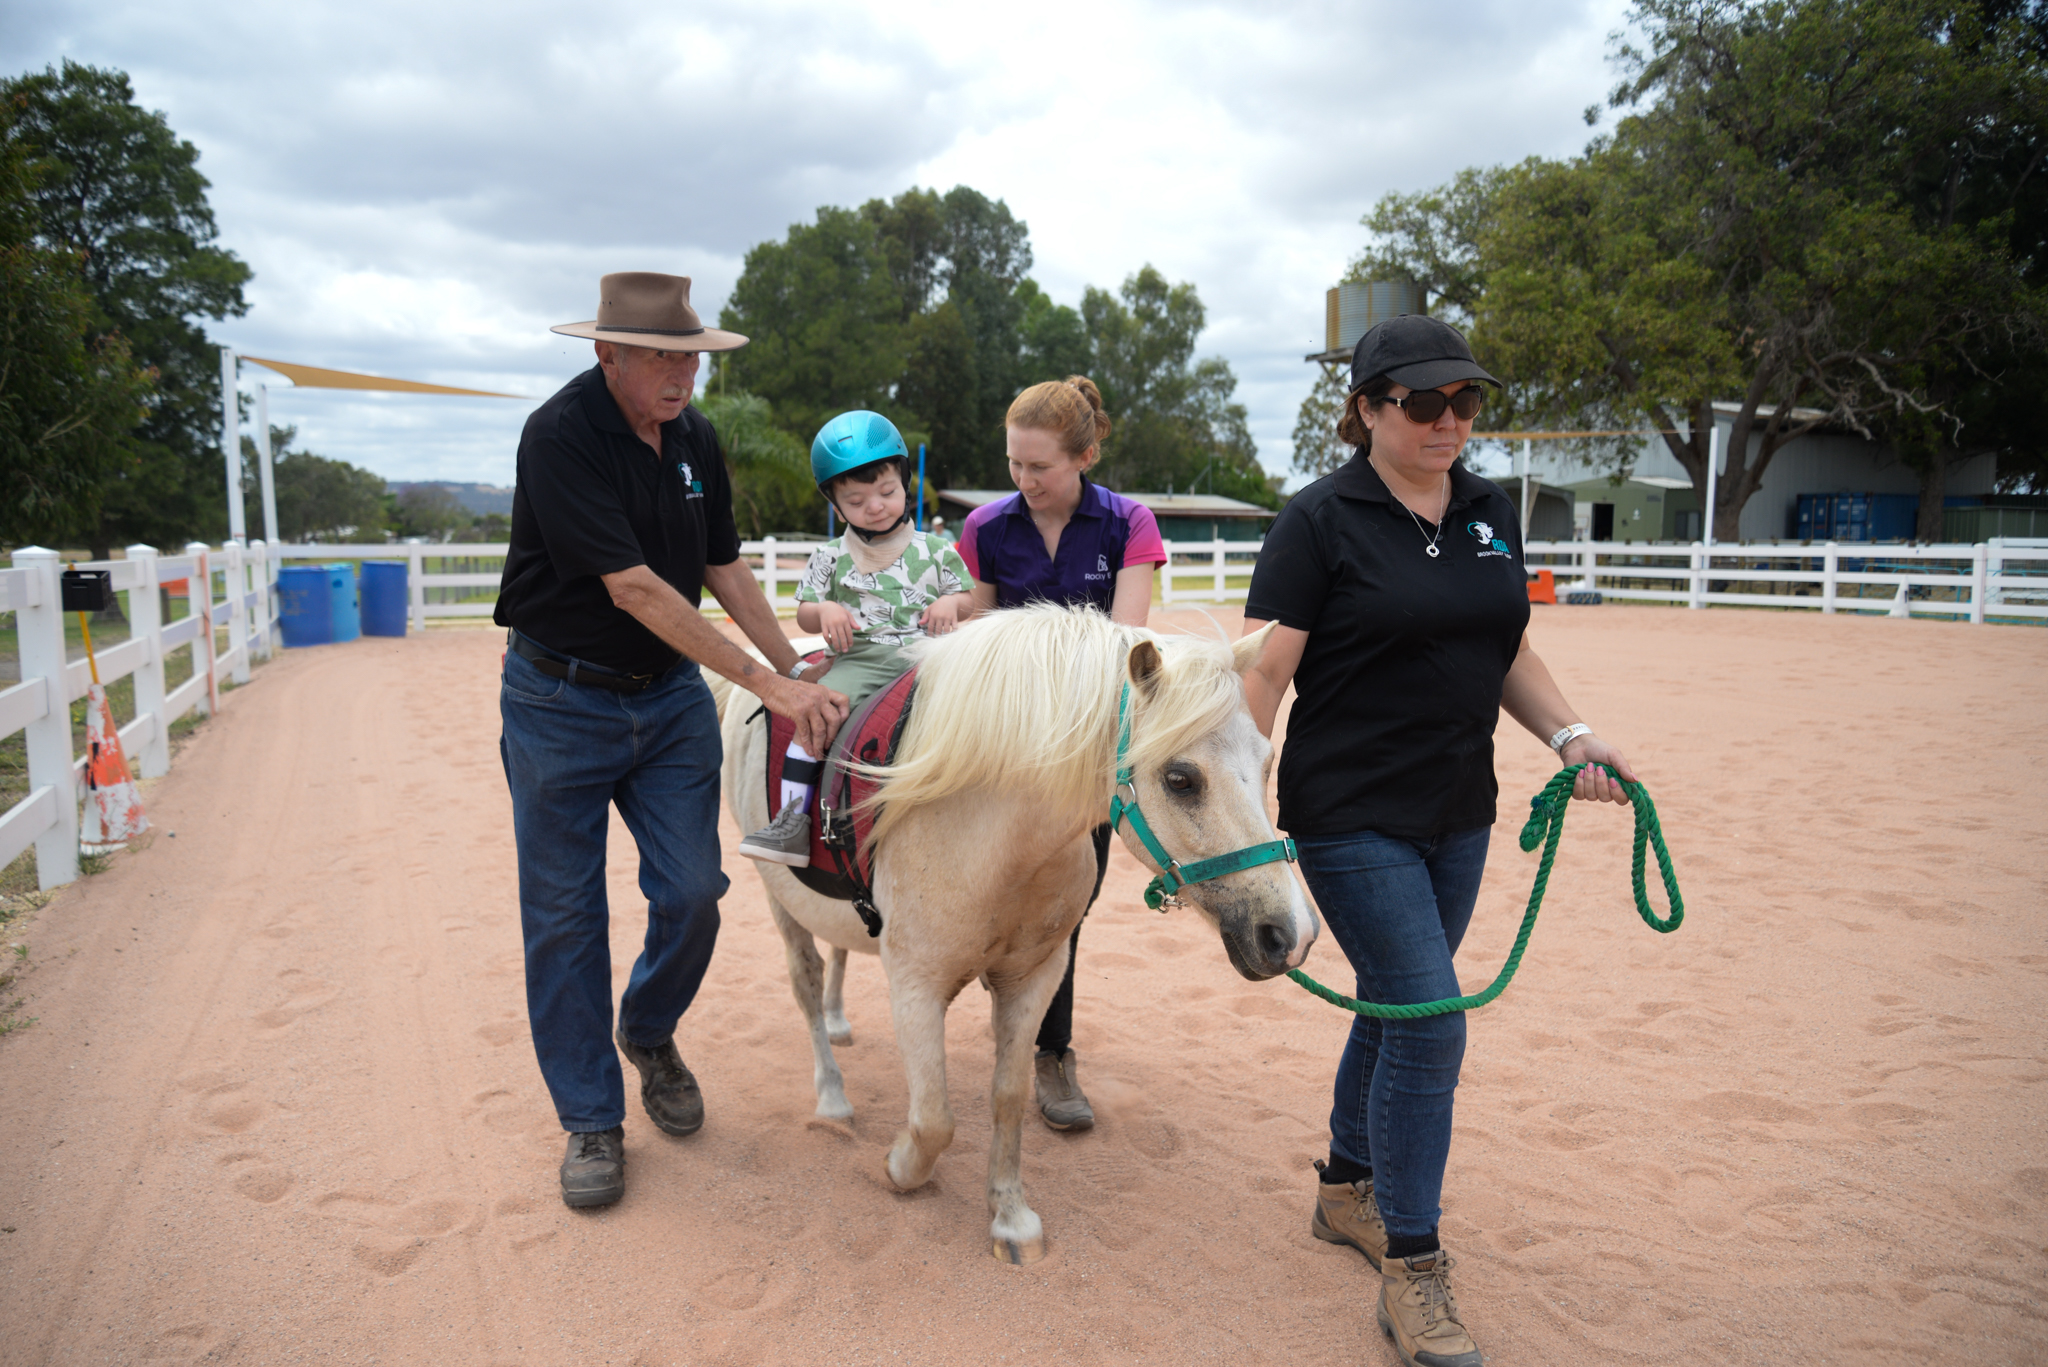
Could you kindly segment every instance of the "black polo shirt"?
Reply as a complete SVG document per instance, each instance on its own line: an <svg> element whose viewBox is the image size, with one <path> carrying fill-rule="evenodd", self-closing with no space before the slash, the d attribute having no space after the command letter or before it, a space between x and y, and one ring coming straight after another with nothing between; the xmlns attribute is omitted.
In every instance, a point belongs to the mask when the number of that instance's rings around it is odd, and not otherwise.
<svg viewBox="0 0 2048 1367"><path fill-rule="evenodd" d="M725 464L711 423L692 406L661 427L662 455L634 434L606 385L602 369L594 367L570 382L529 417L519 443L510 542L494 619L554 651L601 667L629 673L661 672L677 662L679 654L613 601L600 576L644 564L694 606L701 600L704 567L736 561L740 547Z"/></svg>
<svg viewBox="0 0 2048 1367"><path fill-rule="evenodd" d="M1416 522L1362 455L1298 493L1275 521L1262 546L1245 613L1309 633L1294 681L1297 694L1279 767L1279 826L1297 837L1369 831L1422 839L1494 823L1496 792L1492 742L1505 680L1530 616L1516 510L1499 487L1457 465L1451 472L1451 494L1435 559L1425 553L1433 524Z"/></svg>

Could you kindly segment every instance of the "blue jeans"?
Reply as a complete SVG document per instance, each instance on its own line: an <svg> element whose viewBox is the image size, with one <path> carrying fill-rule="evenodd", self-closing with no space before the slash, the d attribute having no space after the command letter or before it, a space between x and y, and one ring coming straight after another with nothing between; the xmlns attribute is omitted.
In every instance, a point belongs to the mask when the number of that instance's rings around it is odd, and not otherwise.
<svg viewBox="0 0 2048 1367"><path fill-rule="evenodd" d="M507 651L501 683L501 755L512 798L530 1025L538 1061L565 1131L609 1130L625 1120L623 1078L612 1034L612 978L605 868L608 809L615 802L639 849L639 884L649 903L645 940L619 1004L619 1030L633 1043L652 1046L669 1039L696 994L711 958L720 924L718 902L727 889L717 835L722 749L715 703L696 666L685 659L642 693L624 694L547 677L524 658Z"/></svg>
<svg viewBox="0 0 2048 1367"><path fill-rule="evenodd" d="M1389 1004L1413 1004L1461 994L1452 959L1473 914L1491 832L1484 827L1423 839L1394 838L1369 831L1297 840L1300 868L1328 928L1356 971L1358 999ZM1428 1236L1440 1222L1442 1181L1450 1144L1454 1095L1466 1042L1466 1015L1456 1013L1412 1020L1355 1017L1335 1078L1331 1153L1372 1170L1380 1209L1390 1234Z"/></svg>

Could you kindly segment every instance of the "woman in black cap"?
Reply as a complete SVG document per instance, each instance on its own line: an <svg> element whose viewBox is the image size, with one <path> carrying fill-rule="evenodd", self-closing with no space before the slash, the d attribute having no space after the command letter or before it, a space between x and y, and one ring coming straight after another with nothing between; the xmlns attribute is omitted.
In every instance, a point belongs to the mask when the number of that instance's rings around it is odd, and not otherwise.
<svg viewBox="0 0 2048 1367"><path fill-rule="evenodd" d="M1358 448L1351 462L1295 495L1265 539L1250 589L1244 630L1277 623L1245 685L1255 719L1268 735L1289 682L1298 692L1279 768L1279 825L1296 839L1302 871L1329 928L1356 971L1360 999L1408 1005L1461 994L1452 959L1473 912L1496 808L1491 738L1502 707L1571 764L1584 762L1573 796L1625 803L1616 775L1635 778L1623 756L1580 721L1525 638L1529 612L1516 510L1499 488L1458 464L1491 377L1455 328L1429 317L1408 314L1377 325L1356 345L1340 437ZM1478 1367L1482 1357L1461 1323L1437 1229L1455 1091L1467 1033L1461 1013L1410 1020L1355 1019L1336 1075L1331 1144L1311 1225L1317 1238L1355 1246L1383 1271L1377 1319L1409 1367Z"/></svg>

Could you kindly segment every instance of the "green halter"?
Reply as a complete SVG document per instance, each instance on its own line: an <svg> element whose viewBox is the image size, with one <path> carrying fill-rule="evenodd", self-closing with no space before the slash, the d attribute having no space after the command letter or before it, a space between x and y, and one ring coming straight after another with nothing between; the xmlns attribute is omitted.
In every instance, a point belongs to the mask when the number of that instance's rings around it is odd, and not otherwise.
<svg viewBox="0 0 2048 1367"><path fill-rule="evenodd" d="M1125 683L1120 697L1116 781L1110 809L1112 828L1121 824L1127 817L1138 838L1162 872L1148 883L1144 896L1147 906L1162 911L1166 902L1187 885L1207 881L1245 869L1282 860L1294 863L1298 854L1290 837L1253 846L1184 866L1170 856L1150 828L1139 807L1131 769L1127 760L1130 738L1129 684ZM1121 795L1126 788L1132 794L1128 801Z"/></svg>

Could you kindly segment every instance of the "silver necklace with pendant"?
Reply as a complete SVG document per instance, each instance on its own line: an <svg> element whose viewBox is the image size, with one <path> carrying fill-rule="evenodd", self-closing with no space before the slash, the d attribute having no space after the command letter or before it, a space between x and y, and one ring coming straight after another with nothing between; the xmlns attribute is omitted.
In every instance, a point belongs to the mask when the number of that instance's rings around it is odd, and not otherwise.
<svg viewBox="0 0 2048 1367"><path fill-rule="evenodd" d="M1431 534L1424 531L1420 519L1410 507L1395 494L1396 500L1408 512L1418 531L1426 537L1425 552L1431 558L1438 558L1440 554L1438 543L1443 529L1443 518L1448 510L1448 473L1446 471L1443 488L1444 498L1435 533ZM1382 472L1383 484L1385 479Z"/></svg>

